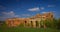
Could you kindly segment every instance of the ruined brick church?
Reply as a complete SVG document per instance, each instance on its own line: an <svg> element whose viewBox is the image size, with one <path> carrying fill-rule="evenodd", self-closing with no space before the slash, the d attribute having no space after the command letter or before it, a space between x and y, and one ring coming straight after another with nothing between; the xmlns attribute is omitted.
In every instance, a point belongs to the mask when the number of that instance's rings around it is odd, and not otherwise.
<svg viewBox="0 0 60 32"><path fill-rule="evenodd" d="M27 18L8 18L6 21L7 26L10 27L16 27L22 24L23 24L24 27L39 27L40 28L42 26L40 22L43 20L45 21L47 19L53 20L53 13L51 12L46 12L48 13L39 14L35 14L37 15ZM46 27L46 25L42 23L44 28Z"/></svg>

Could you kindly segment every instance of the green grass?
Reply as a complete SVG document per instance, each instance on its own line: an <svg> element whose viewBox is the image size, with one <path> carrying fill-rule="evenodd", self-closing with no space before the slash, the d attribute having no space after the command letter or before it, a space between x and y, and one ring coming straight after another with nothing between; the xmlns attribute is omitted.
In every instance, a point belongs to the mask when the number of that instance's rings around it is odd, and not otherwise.
<svg viewBox="0 0 60 32"><path fill-rule="evenodd" d="M41 28L26 28L21 26L17 27L11 27L9 28L5 26L7 25L4 25L0 26L0 32L60 32L60 30L52 28L45 28L47 29Z"/></svg>
<svg viewBox="0 0 60 32"><path fill-rule="evenodd" d="M5 27L1 28L0 26L0 32L60 32L60 30L49 28L43 29L45 28L30 28L18 27L13 27L9 28Z"/></svg>

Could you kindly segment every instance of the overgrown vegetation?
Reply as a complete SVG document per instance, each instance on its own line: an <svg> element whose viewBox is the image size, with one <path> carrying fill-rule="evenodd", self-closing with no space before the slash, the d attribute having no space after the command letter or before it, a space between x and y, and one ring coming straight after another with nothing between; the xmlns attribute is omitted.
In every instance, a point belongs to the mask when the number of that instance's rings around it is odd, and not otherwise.
<svg viewBox="0 0 60 32"><path fill-rule="evenodd" d="M59 19L55 19L55 17L52 21L47 19L48 20L44 21L45 25L49 28L53 28L60 29L60 17Z"/></svg>

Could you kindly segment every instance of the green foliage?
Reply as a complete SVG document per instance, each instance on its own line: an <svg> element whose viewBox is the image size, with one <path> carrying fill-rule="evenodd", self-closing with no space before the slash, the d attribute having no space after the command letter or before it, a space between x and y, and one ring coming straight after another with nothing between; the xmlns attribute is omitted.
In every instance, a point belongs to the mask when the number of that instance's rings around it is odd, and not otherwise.
<svg viewBox="0 0 60 32"><path fill-rule="evenodd" d="M25 24L20 24L19 27L23 27L24 25Z"/></svg>
<svg viewBox="0 0 60 32"><path fill-rule="evenodd" d="M54 28L56 28L60 29L60 18L58 19L53 19Z"/></svg>
<svg viewBox="0 0 60 32"><path fill-rule="evenodd" d="M7 28L2 28L1 27L0 32L60 32L59 30L50 28L45 28L47 29L41 28L29 28L19 27L15 27L11 28L13 27L9 28L5 27Z"/></svg>
<svg viewBox="0 0 60 32"><path fill-rule="evenodd" d="M47 19L45 22L45 24L47 27L51 27L51 21L50 23Z"/></svg>
<svg viewBox="0 0 60 32"><path fill-rule="evenodd" d="M60 29L60 18L56 21L58 21L57 28Z"/></svg>
<svg viewBox="0 0 60 32"><path fill-rule="evenodd" d="M53 18L55 19L51 20L48 19L45 21L44 22L46 26L52 28L56 28L60 29L60 18L58 19Z"/></svg>

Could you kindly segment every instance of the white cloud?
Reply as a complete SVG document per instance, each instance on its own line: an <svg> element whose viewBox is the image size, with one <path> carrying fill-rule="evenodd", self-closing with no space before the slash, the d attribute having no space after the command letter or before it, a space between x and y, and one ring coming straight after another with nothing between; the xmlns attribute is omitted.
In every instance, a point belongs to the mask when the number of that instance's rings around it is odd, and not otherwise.
<svg viewBox="0 0 60 32"><path fill-rule="evenodd" d="M14 11L9 11L11 12L3 12L1 13L5 16L3 17L9 17L7 18L14 17L20 17L20 15L16 15Z"/></svg>
<svg viewBox="0 0 60 32"><path fill-rule="evenodd" d="M41 10L45 9L43 8L45 7L40 7Z"/></svg>
<svg viewBox="0 0 60 32"><path fill-rule="evenodd" d="M38 8L31 8L27 10L31 11L37 11L41 10L37 7Z"/></svg>
<svg viewBox="0 0 60 32"><path fill-rule="evenodd" d="M48 7L55 7L55 5L48 5Z"/></svg>
<svg viewBox="0 0 60 32"><path fill-rule="evenodd" d="M41 8L37 7L35 8L31 8L27 10L30 11L35 11L44 10L46 8L42 7L39 7Z"/></svg>
<svg viewBox="0 0 60 32"><path fill-rule="evenodd" d="M50 13L48 12L40 12L43 13Z"/></svg>
<svg viewBox="0 0 60 32"><path fill-rule="evenodd" d="M21 17L18 15L14 15L14 17Z"/></svg>
<svg viewBox="0 0 60 32"><path fill-rule="evenodd" d="M32 15L28 14L16 15L14 11L9 11L11 12L1 12L5 15L1 18L7 18L18 17L28 17Z"/></svg>
<svg viewBox="0 0 60 32"><path fill-rule="evenodd" d="M14 16L16 14L12 11L8 12L1 12L5 15L9 15Z"/></svg>
<svg viewBox="0 0 60 32"><path fill-rule="evenodd" d="M50 11L51 13L55 13L57 11L52 11L54 10ZM40 13L50 13L45 11L43 12Z"/></svg>
<svg viewBox="0 0 60 32"><path fill-rule="evenodd" d="M32 16L29 14L22 14L22 16Z"/></svg>
<svg viewBox="0 0 60 32"><path fill-rule="evenodd" d="M45 12L40 12L43 13L47 13Z"/></svg>
<svg viewBox="0 0 60 32"><path fill-rule="evenodd" d="M8 14L14 14L14 12L12 11L8 12L2 12L2 13L7 15Z"/></svg>

